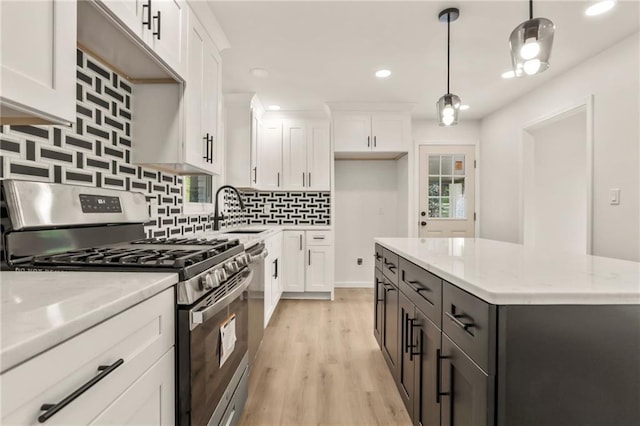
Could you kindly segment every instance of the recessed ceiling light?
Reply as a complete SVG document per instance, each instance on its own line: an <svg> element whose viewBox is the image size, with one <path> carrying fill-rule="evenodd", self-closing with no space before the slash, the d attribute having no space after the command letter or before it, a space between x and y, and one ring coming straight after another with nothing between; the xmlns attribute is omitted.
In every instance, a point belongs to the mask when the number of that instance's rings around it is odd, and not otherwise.
<svg viewBox="0 0 640 426"><path fill-rule="evenodd" d="M250 69L250 72L253 76L261 78L264 78L268 76L268 72L266 69L257 67L255 68Z"/></svg>
<svg viewBox="0 0 640 426"><path fill-rule="evenodd" d="M466 104L461 104L463 105L460 105L459 109L462 110L467 110L471 107L470 106Z"/></svg>
<svg viewBox="0 0 640 426"><path fill-rule="evenodd" d="M391 71L389 70L384 69L376 71L375 76L379 78L386 78L390 76L391 75Z"/></svg>
<svg viewBox="0 0 640 426"><path fill-rule="evenodd" d="M510 79L515 77L515 72L512 70L508 71L505 72L500 76L504 79Z"/></svg>
<svg viewBox="0 0 640 426"><path fill-rule="evenodd" d="M585 11L585 15L590 16L594 16L602 14L610 10L615 6L616 2L615 0L603 0L605 1L600 1L588 7Z"/></svg>
<svg viewBox="0 0 640 426"><path fill-rule="evenodd" d="M271 105L267 108L272 111L277 111L281 109L282 108L278 105Z"/></svg>

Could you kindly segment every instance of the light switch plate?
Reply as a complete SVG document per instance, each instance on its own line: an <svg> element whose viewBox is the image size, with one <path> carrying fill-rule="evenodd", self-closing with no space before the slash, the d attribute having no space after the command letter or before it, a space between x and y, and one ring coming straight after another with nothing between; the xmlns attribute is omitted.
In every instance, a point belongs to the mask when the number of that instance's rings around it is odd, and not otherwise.
<svg viewBox="0 0 640 426"><path fill-rule="evenodd" d="M616 188L612 188L614 189L610 189L610 205L619 205L620 203L620 189Z"/></svg>

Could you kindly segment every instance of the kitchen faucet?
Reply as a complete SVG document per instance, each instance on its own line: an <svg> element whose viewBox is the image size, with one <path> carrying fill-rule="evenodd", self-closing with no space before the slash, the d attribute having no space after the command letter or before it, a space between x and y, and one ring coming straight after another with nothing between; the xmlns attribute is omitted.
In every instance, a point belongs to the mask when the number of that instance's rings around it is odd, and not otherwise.
<svg viewBox="0 0 640 426"><path fill-rule="evenodd" d="M245 206L241 195L237 188L230 185L224 185L219 187L215 195L214 214L213 218L214 222L213 227L214 231L218 231L220 226L219 221L225 219L224 215L219 213L218 196L220 192L224 189L229 189L235 192L238 198L241 210L245 210Z"/></svg>

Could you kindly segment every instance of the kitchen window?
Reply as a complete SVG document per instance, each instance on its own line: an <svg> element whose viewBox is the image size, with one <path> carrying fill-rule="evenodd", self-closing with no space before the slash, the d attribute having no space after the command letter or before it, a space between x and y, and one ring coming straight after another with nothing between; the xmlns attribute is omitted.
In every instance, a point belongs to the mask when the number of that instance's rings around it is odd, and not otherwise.
<svg viewBox="0 0 640 426"><path fill-rule="evenodd" d="M214 208L213 199L215 191L218 185L217 179L213 176L209 175L189 175L184 177L183 183L184 187L184 197L183 214L212 213Z"/></svg>

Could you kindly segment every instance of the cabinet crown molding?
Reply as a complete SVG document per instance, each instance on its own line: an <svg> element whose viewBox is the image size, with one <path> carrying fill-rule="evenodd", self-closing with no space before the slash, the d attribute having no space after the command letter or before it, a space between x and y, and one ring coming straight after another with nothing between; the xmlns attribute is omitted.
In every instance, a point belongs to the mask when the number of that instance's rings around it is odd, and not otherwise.
<svg viewBox="0 0 640 426"><path fill-rule="evenodd" d="M417 104L408 102L327 102L326 105L331 112L402 112L411 113Z"/></svg>

